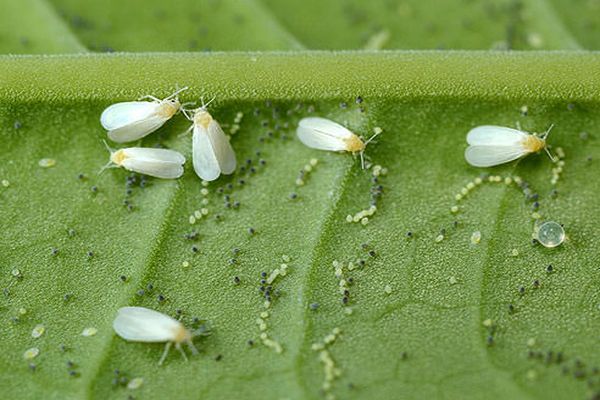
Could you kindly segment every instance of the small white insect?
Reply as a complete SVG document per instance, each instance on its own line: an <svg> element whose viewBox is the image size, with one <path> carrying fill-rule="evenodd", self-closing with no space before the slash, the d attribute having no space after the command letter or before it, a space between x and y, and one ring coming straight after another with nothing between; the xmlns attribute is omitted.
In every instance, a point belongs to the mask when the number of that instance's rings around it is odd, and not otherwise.
<svg viewBox="0 0 600 400"><path fill-rule="evenodd" d="M553 162L556 161L555 157L550 153L547 147L546 140L553 126L540 136L528 133L519 129L497 126L478 126L469 131L467 135L467 142L469 145L465 151L465 158L468 163L477 167L489 167L509 162L544 149Z"/></svg>
<svg viewBox="0 0 600 400"><path fill-rule="evenodd" d="M342 125L328 119L317 117L309 117L301 119L297 130L297 135L301 142L309 147L321 150L336 151L346 151L360 154L362 167L364 170L364 151L366 147L381 131L376 132L371 138L364 142L356 135Z"/></svg>
<svg viewBox="0 0 600 400"><path fill-rule="evenodd" d="M196 174L202 179L206 181L211 181L215 180L222 174L229 174L233 173L236 167L236 159L234 151L227 136L226 136L218 122L214 120L206 108L210 102L196 109L190 110L181 109L187 118L193 122L188 131L193 130L192 146L193 164Z"/></svg>
<svg viewBox="0 0 600 400"><path fill-rule="evenodd" d="M158 364L162 365L173 343L180 352L187 362L187 357L181 346L182 343L186 343L194 355L199 354L192 341L196 335L184 327L182 323L166 315L156 311L142 307L123 307L118 310L117 316L113 322L113 327L116 333L125 340L139 342L156 343L167 342L163 353Z"/></svg>
<svg viewBox="0 0 600 400"><path fill-rule="evenodd" d="M144 137L160 128L163 124L176 114L180 110L181 106L177 94L189 88L185 87L162 100L150 95L142 97L137 101L116 103L106 108L103 112L100 118L101 125L108 131L108 137L115 142L121 143L134 141ZM146 98L153 100L151 101L138 101Z"/></svg>
<svg viewBox="0 0 600 400"><path fill-rule="evenodd" d="M100 172L107 168L123 167L127 170L159 178L168 179L172 179L179 178L184 172L183 164L185 163L185 157L177 151L166 149L136 147L119 149L117 150L112 149L105 143L107 148L110 153L110 161L102 168Z"/></svg>

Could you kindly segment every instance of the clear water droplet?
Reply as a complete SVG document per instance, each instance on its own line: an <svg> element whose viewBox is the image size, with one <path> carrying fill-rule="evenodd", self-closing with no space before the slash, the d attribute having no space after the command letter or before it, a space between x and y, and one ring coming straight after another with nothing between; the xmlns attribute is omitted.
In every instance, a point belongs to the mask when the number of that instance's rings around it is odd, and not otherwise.
<svg viewBox="0 0 600 400"><path fill-rule="evenodd" d="M559 223L552 221L547 221L540 225L537 232L537 239L544 247L551 248L557 247L563 243L565 239L565 233L563 227Z"/></svg>

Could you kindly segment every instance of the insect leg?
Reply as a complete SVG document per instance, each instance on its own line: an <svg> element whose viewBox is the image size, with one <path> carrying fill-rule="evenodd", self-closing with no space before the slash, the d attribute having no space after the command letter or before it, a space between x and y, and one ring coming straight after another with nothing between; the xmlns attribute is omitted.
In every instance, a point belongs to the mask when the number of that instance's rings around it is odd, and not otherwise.
<svg viewBox="0 0 600 400"><path fill-rule="evenodd" d="M159 366L162 365L168 354L171 346L172 344L172 342L167 342L167 345L166 343L165 348L161 357L158 364Z"/></svg>
<svg viewBox="0 0 600 400"><path fill-rule="evenodd" d="M192 124L187 130L182 133L178 135L178 137L182 137L188 134L193 129L194 125Z"/></svg>
<svg viewBox="0 0 600 400"><path fill-rule="evenodd" d="M557 157L552 154L551 153L547 146L545 146L544 149L547 154L553 163L556 163L558 161Z"/></svg>
<svg viewBox="0 0 600 400"><path fill-rule="evenodd" d="M187 356L182 348L180 343L176 343L175 347L181 354L186 362L188 361L188 360Z"/></svg>
<svg viewBox="0 0 600 400"><path fill-rule="evenodd" d="M193 355L197 355L198 353L198 352L197 348L196 348L191 340L189 340L185 343L187 343L189 348Z"/></svg>

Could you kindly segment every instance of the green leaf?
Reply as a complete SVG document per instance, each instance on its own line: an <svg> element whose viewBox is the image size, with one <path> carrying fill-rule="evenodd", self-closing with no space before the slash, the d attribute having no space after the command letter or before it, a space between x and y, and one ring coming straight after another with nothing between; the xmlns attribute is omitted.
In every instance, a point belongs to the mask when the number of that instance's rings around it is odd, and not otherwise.
<svg viewBox="0 0 600 400"><path fill-rule="evenodd" d="M325 371L313 346L339 327L341 334L327 349L341 375L326 392L340 398L491 398L580 398L600 390L592 369L597 365L598 297L597 183L599 55L591 53L353 52L307 54L182 54L96 55L0 58L0 138L4 144L0 156L1 205L0 284L8 290L2 299L3 332L0 387L7 398L175 398L320 398ZM210 111L228 132L239 112L243 113L239 131L231 137L241 166L249 159L257 172L241 171L210 184L206 198L188 162L185 176L178 181L136 180L127 196L127 171L113 169L97 174L109 157L101 141L106 137L97 119L106 105L146 94L165 96L178 84L192 86L182 97L186 102L216 96ZM488 172L522 177L539 196L541 215L564 224L569 240L554 250L532 245L532 204L515 185L485 183L459 201L460 213L450 213L456 193L484 172L464 162L465 134L473 125L490 124L513 126L518 121L525 130L542 132L555 123L549 142L566 153L564 170L556 186L550 183L553 166L543 153ZM209 320L213 335L195 341L202 354L185 362L175 350L159 368L162 344L129 343L114 335L111 324L118 307L140 304L174 316L179 309L187 327L195 316ZM346 216L369 207L372 169L362 171L357 157L307 149L294 136L298 119L307 115L320 115L339 121L366 138L379 126L384 132L366 149L369 159L390 171L378 181L384 190L369 224L346 223ZM273 285L278 294L269 310L267 334L284 348L281 355L261 343L257 319L264 310L260 287L261 274L278 268L288 255L288 274ZM144 146L162 144L190 155L190 138L178 136L190 123L180 115L142 142ZM366 264L344 274L354 279L346 312L332 262ZM135 390L112 384L117 368L127 378L143 377L144 384ZM296 185L298 171L314 158L319 162L300 187ZM205 207L209 214L190 226L189 216ZM41 352L34 360L24 361L23 353L34 346ZM45 325L44 335L32 339L31 332L37 324ZM50 169L37 166L44 157L57 161ZM225 207L224 195L240 203L239 209ZM481 242L473 245L469 239L474 231L481 231ZM89 326L99 330L95 336L80 335ZM184 237L194 230L199 235L196 241ZM130 212L122 203L126 198L133 207ZM444 228L444 240L434 241Z"/></svg>
<svg viewBox="0 0 600 400"><path fill-rule="evenodd" d="M268 0L180 0L176 5L159 0L108 0L100 2L69 0L28 0L7 4L0 18L0 50L10 53L82 52L81 42L91 51L107 52L118 51L200 51L223 50L283 50L307 48L320 49L574 49L581 47L597 50L600 25L597 1L592 0L563 2L550 0L487 0L475 2L462 0L447 0L441 3L416 0L366 2L358 0L290 0L286 1Z"/></svg>
<svg viewBox="0 0 600 400"><path fill-rule="evenodd" d="M600 3L597 1L591 1L579 0L565 3L557 0L547 0L547 3L552 3L556 15L560 15L565 25L572 34L585 48L597 50L600 46L600 12Z"/></svg>
<svg viewBox="0 0 600 400"><path fill-rule="evenodd" d="M232 0L188 0L180 1L175 4L170 2L141 0L97 2L83 2L75 0L51 0L56 9L60 11L73 30L89 49L96 51L182 51L302 49L301 45L272 18L268 10L263 8L257 0L240 1Z"/></svg>
<svg viewBox="0 0 600 400"><path fill-rule="evenodd" d="M294 0L284 2L276 0L262 0L292 33L310 48L331 49L365 48L370 49L391 49L395 48L412 49L434 48L440 49L575 49L579 46L564 27L551 6L544 0L533 0L521 1L507 0L474 2L461 0L453 0L441 2L431 2L419 0L368 2L358 0L346 1ZM327 15L328 18L314 19L314 15ZM582 15L579 11L573 15Z"/></svg>
<svg viewBox="0 0 600 400"><path fill-rule="evenodd" d="M596 396L600 388L595 368L599 361L595 340L598 324L596 209L597 193L598 56L594 53L344 52L308 52L302 53L158 54L0 58L0 202L3 239L0 243L0 286L5 288L0 308L4 323L0 363L0 392L8 398L300 398L576 398ZM536 49L598 49L598 2L541 0L364 2L360 1L184 0L174 4L152 0L85 2L66 0L29 0L6 4L0 16L0 51L7 53L66 53L128 51L176 51L386 48ZM178 181L137 180L128 186L126 170L97 172L108 158L98 117L106 105L148 94L167 96L176 86L191 85L183 100L217 97L209 109L229 133L240 111L244 115L232 141L244 170L209 185L206 197L188 162L186 175ZM514 126L517 121L527 130L540 132L555 124L549 142L566 153L564 171L555 186L551 184L553 165L541 154L490 172L524 178L539 195L541 217L564 222L569 241L553 250L531 245L532 204L514 184L486 183L469 192L457 214L450 213L457 193L482 173L463 162L464 136L471 127L486 123ZM192 328L194 316L209 320L213 335L195 340L202 353L186 363L175 350L159 368L162 344L127 343L113 333L111 324L118 307L138 304L176 316ZM294 139L297 120L307 115L326 115L368 138L378 126L384 131L366 151L373 163L388 167L377 211L366 226L346 222L347 217L370 205L372 170L361 170L357 157L309 150ZM281 355L261 343L258 319L265 310L259 288L262 273L278 268L289 257L287 276L277 279L265 331L284 348ZM141 145L166 145L190 156L190 139L179 136L190 124L179 115ZM333 262L354 262L348 307L344 306ZM321 357L331 358L342 375L322 391L326 372ZM340 333L324 355L312 349L338 328ZM300 187L295 184L299 173L314 157L318 162ZM144 378L141 387L129 390L121 379ZM206 207L210 213L191 226L189 217ZM37 358L24 360L25 350L40 349ZM81 336L85 328L97 328L97 335ZM48 169L38 166L43 159L57 163ZM481 243L471 244L471 235L480 231Z"/></svg>
<svg viewBox="0 0 600 400"><path fill-rule="evenodd" d="M87 50L76 37L72 35L54 10L43 0L24 0L17 2L5 2L3 6L0 27L0 48L3 53L23 54L83 52Z"/></svg>

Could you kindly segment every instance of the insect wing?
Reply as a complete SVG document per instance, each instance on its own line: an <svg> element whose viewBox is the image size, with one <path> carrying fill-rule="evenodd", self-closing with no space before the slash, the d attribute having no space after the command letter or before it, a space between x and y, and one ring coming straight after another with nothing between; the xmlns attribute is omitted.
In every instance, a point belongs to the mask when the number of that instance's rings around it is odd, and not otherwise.
<svg viewBox="0 0 600 400"><path fill-rule="evenodd" d="M150 159L163 161L168 162L183 164L185 163L185 157L180 153L174 150L157 148L151 148L134 147L125 149L127 157L142 159Z"/></svg>
<svg viewBox="0 0 600 400"><path fill-rule="evenodd" d="M511 146L522 142L528 135L527 133L511 128L498 126L485 125L483 126L479 126L471 129L467 135L467 144L472 145L507 146Z"/></svg>
<svg viewBox="0 0 600 400"><path fill-rule="evenodd" d="M465 151L465 159L470 164L477 167L489 167L509 162L517 159L527 154L527 152L522 145L518 144L519 145L505 146L471 145Z"/></svg>
<svg viewBox="0 0 600 400"><path fill-rule="evenodd" d="M133 102L122 102L114 104L106 108L101 114L100 121L103 127L107 130L113 130L146 119L156 113L159 104L155 102L142 101L144 102L135 101Z"/></svg>
<svg viewBox="0 0 600 400"><path fill-rule="evenodd" d="M113 328L118 335L126 340L144 342L159 342L172 341L178 331L183 328L180 322L166 315L156 311L141 307L124 307L118 310L118 314L113 323Z"/></svg>
<svg viewBox="0 0 600 400"><path fill-rule="evenodd" d="M103 127L109 131L108 136L112 141L120 143L137 140L151 133L161 127L168 119L161 116L156 113L160 104L155 102L123 102L114 104L105 109L102 114L100 120Z"/></svg>
<svg viewBox="0 0 600 400"><path fill-rule="evenodd" d="M314 117L309 117L301 120L297 129L297 135L302 143L309 147L322 150L339 151L343 151L347 150L347 145L345 140L351 137L354 134L341 125L333 121L324 118Z"/></svg>
<svg viewBox="0 0 600 400"><path fill-rule="evenodd" d="M192 143L193 163L194 169L197 175L202 179L208 181L212 181L218 178L221 172L220 165L213 150L212 144L208 134L208 130L200 125L195 125L193 131Z"/></svg>
<svg viewBox="0 0 600 400"><path fill-rule="evenodd" d="M124 150L127 157L123 160L122 165L125 169L143 174L165 179L172 179L180 177L183 173L183 165L185 162L185 157L176 151L165 149L139 148L129 148Z"/></svg>
<svg viewBox="0 0 600 400"><path fill-rule="evenodd" d="M212 150L219 165L222 174L229 174L233 173L236 167L236 159L235 154L229 140L216 120L212 120L208 126L207 133L209 139L212 146Z"/></svg>

